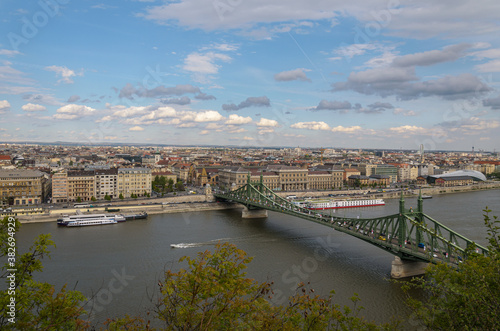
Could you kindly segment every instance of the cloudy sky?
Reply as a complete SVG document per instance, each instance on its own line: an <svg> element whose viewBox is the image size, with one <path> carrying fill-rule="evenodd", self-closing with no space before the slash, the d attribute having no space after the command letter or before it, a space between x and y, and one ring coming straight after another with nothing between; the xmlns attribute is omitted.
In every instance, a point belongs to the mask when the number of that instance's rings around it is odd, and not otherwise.
<svg viewBox="0 0 500 331"><path fill-rule="evenodd" d="M1 0L0 8L0 141L12 142L19 141L103 143L107 142L255 146L290 146L418 149L421 143L426 149L451 150L500 150L500 26L499 22L500 2L453 0L432 1L376 0L347 1L333 0L180 0L174 1L152 0L47 0L33 1Z"/></svg>

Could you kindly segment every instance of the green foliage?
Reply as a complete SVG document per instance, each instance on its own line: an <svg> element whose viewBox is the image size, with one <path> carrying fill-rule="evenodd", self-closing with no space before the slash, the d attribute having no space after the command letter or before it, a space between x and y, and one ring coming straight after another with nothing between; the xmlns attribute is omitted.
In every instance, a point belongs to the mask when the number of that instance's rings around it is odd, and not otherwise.
<svg viewBox="0 0 500 331"><path fill-rule="evenodd" d="M160 296L156 309L157 317L164 323L163 328L171 330L245 330L249 329L268 330L363 330L396 329L396 325L377 326L362 319L358 315L362 308L356 306L359 300L356 295L352 299L354 308L342 307L333 303L333 291L326 299L312 293L315 291L300 283L296 294L283 306L272 305L272 283L261 283L246 277L245 268L252 258L247 256L245 252L228 243L219 243L213 252L207 251L198 253L197 258L183 257L178 261L187 263L187 268L176 272L166 271L164 283L159 282ZM145 329L149 326L127 317L123 319L112 320L113 325L122 326L131 322L134 327Z"/></svg>
<svg viewBox="0 0 500 331"><path fill-rule="evenodd" d="M81 197L77 197L77 198L76 202L81 203L82 201Z"/></svg>
<svg viewBox="0 0 500 331"><path fill-rule="evenodd" d="M413 309L415 314L427 328L434 330L500 330L500 226L496 216L489 218L490 210L485 209L484 221L488 231L489 248L490 256L483 256L472 251L464 261L460 264L458 269L445 264L430 265L424 278L417 278L403 287L407 291L412 288L422 289L427 296L421 301L410 297L407 302Z"/></svg>
<svg viewBox="0 0 500 331"><path fill-rule="evenodd" d="M184 191L185 189L183 182L179 180L175 185L175 187L177 191Z"/></svg>
<svg viewBox="0 0 500 331"><path fill-rule="evenodd" d="M121 192L119 195L119 199L123 200L124 198L123 194Z"/></svg>
<svg viewBox="0 0 500 331"><path fill-rule="evenodd" d="M89 324L80 317L86 312L81 308L84 297L79 291L67 291L65 285L58 293L51 284L38 282L33 279L33 274L42 271L43 267L41 262L42 258L49 255L48 247L55 246L49 235L40 235L26 253L21 255L16 250L14 254L12 248L17 246L8 244L16 241L9 240L9 226L12 234L18 231L20 225L17 219L13 225L6 216L0 223L0 256L5 259L10 258L2 268L1 279L7 283L7 290L0 292L0 329L5 330L79 330L88 328ZM13 296L15 300L15 317L9 321L11 317L8 305ZM15 278L10 277L14 274Z"/></svg>
<svg viewBox="0 0 500 331"><path fill-rule="evenodd" d="M110 201L112 200L111 195L110 197L107 193L104 198L105 200Z"/></svg>
<svg viewBox="0 0 500 331"><path fill-rule="evenodd" d="M92 200L93 202L97 201L97 200L93 195L91 198L91 202Z"/></svg>

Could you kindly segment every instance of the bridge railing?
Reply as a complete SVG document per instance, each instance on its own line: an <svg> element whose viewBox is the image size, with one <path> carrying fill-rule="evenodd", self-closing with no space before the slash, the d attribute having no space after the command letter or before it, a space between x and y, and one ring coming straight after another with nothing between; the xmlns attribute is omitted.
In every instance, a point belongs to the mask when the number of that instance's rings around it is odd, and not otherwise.
<svg viewBox="0 0 500 331"><path fill-rule="evenodd" d="M214 192L216 197L241 203L250 208L260 208L291 215L328 226L336 230L356 237L386 250L405 259L410 259L435 263L440 261L457 265L470 253L488 254L488 250L436 221L422 212L404 209L402 213L371 219L336 217L328 215L299 206L279 196L261 182L250 183L234 191Z"/></svg>

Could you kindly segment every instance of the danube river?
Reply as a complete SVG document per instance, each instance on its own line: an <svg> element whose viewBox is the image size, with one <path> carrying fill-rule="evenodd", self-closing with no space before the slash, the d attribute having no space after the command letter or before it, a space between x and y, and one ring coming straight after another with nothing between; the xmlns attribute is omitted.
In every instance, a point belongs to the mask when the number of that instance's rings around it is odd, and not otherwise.
<svg viewBox="0 0 500 331"><path fill-rule="evenodd" d="M281 214L270 212L268 219L242 220L240 210L223 210L218 211L152 215L146 220L131 221L114 225L78 228L58 228L55 222L24 224L17 235L18 246L23 251L38 234L51 233L57 248L52 248L51 259L44 260L45 270L36 278L54 284L59 288L66 283L69 289L78 289L90 298L94 293L95 314L92 318L94 323L104 321L106 317L113 317L125 314L138 315L152 310L151 296L158 292L158 282L162 277L164 270L180 268L178 259L185 255L195 256L198 251L211 250L218 241L227 241L236 245L254 257L247 270L248 276L261 281L274 281L276 290L275 301L281 303L292 294L298 281L310 282L316 293L327 295L333 288L337 303L346 304L354 293L358 294L365 309L361 315L378 322L389 321L392 316L403 318L409 313L403 302L405 297L398 285L388 281L394 256L369 244L319 224ZM493 215L500 215L500 189L456 194L439 195L424 201L424 210L428 215L480 244L487 244L482 210L487 206L493 210ZM339 216L367 218L397 213L398 199L386 200L386 206L344 210L334 213ZM416 198L407 198L406 207L416 206ZM407 319L410 327L413 322Z"/></svg>

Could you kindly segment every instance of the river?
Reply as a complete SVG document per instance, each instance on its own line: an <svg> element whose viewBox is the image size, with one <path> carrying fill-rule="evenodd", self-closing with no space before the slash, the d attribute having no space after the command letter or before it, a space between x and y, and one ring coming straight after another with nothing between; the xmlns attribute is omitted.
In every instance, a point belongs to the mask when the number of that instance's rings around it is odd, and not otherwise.
<svg viewBox="0 0 500 331"><path fill-rule="evenodd" d="M233 243L254 257L247 270L248 276L261 281L274 281L276 290L275 301L281 303L292 293L298 281L310 282L316 293L326 295L333 289L337 303L347 304L354 293L358 294L364 309L362 315L377 322L389 321L393 315L404 319L409 310L404 304L404 296L399 286L389 280L393 255L364 242L321 225L286 215L270 212L268 219L242 220L240 210L221 210L217 211L152 215L147 219L105 226L76 228L58 228L55 222L24 224L16 236L20 251L29 246L38 234L51 233L57 248L52 248L51 259L44 259L44 271L35 278L55 284L59 288L64 284L68 284L68 288L80 290L89 298L94 294L95 313L92 317L94 323L103 322L107 317L144 314L152 309L151 295L156 292L164 271L170 269L177 270L180 266L178 259L184 255L195 256L197 252L212 249L219 240ZM424 212L430 216L478 243L486 245L486 231L483 220L483 209L487 206L493 210L493 215L500 215L500 189L454 194L438 195L424 201ZM367 218L397 213L398 199L386 200L386 206L341 210L334 214L339 216ZM416 198L406 199L406 207L416 206Z"/></svg>

